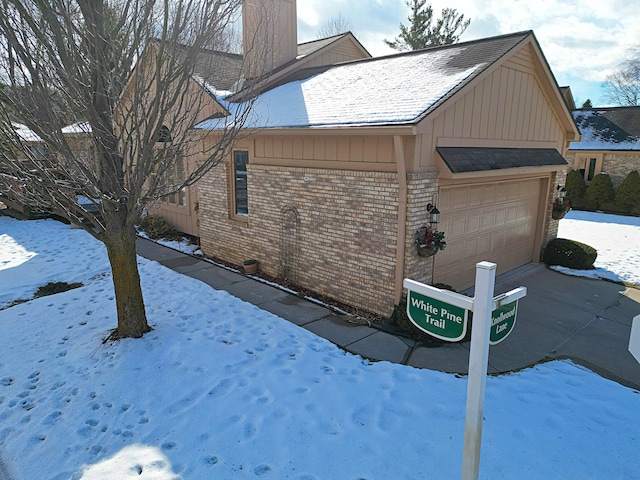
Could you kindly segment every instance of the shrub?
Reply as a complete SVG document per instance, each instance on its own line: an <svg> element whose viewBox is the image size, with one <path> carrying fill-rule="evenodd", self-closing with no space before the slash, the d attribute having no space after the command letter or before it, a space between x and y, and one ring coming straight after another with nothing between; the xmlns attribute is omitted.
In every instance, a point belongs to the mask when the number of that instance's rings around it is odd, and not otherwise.
<svg viewBox="0 0 640 480"><path fill-rule="evenodd" d="M600 173L599 175L596 175L590 183L585 192L585 205L587 209L594 210L610 207L615 197L613 184L608 174L604 173Z"/></svg>
<svg viewBox="0 0 640 480"><path fill-rule="evenodd" d="M68 291L77 288L84 286L79 282L75 282L70 284L65 282L50 282L43 286L39 287L35 294L34 293L34 298L38 298Z"/></svg>
<svg viewBox="0 0 640 480"><path fill-rule="evenodd" d="M144 231L151 239L155 240L159 239L174 240L180 239L182 236L165 218L159 215L148 214L140 219L138 226L140 230Z"/></svg>
<svg viewBox="0 0 640 480"><path fill-rule="evenodd" d="M548 265L560 265L568 268L584 270L593 269L593 265L597 257L597 251L591 246L572 240L560 238L556 238L548 242L544 250L542 261Z"/></svg>
<svg viewBox="0 0 640 480"><path fill-rule="evenodd" d="M640 173L635 169L628 174L618 188L615 194L615 210L622 213L629 213L636 208L640 208Z"/></svg>
<svg viewBox="0 0 640 480"><path fill-rule="evenodd" d="M583 176L579 171L572 170L568 172L565 182L566 194L566 199L570 201L573 208L581 208L584 204L584 197L586 189L587 188Z"/></svg>

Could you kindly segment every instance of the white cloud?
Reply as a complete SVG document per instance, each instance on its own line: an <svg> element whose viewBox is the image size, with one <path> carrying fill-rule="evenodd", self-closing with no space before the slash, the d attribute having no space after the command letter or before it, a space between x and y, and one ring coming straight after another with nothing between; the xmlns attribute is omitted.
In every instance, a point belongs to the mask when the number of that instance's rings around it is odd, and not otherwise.
<svg viewBox="0 0 640 480"><path fill-rule="evenodd" d="M582 98L598 98L601 83L623 61L630 47L639 43L640 10L635 2L624 0L521 0L459 0L453 4L448 0L433 0L431 4L437 16L443 8L452 6L471 20L471 25L462 37L463 41L526 30L533 30L551 67L559 82L564 78L574 78L582 80L579 88L584 89L590 84L591 91L573 92ZM313 40L323 23L340 13L352 22L354 33L367 49L376 56L394 52L383 43L384 38L392 39L398 34L400 22L406 24L409 11L403 0L298 0L299 41Z"/></svg>

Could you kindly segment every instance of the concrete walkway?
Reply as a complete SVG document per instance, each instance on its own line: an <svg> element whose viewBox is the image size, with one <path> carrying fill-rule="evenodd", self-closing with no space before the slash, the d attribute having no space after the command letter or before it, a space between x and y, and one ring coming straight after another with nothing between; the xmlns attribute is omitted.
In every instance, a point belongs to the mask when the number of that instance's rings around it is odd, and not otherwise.
<svg viewBox="0 0 640 480"><path fill-rule="evenodd" d="M640 291L608 282L564 275L537 264L531 264L496 278L496 295L520 286L528 287L528 295L520 301L516 325L509 337L501 343L490 348L489 373L501 373L521 369L549 359L569 358L608 378L635 389L640 389L640 365L627 350L632 318L640 313ZM350 323L348 317L242 274L231 271L206 261L140 238L138 242L138 254L203 282L216 289L221 289L327 339L348 351L373 360L386 361L451 373L467 374L470 342L430 346L399 334L390 327Z"/></svg>

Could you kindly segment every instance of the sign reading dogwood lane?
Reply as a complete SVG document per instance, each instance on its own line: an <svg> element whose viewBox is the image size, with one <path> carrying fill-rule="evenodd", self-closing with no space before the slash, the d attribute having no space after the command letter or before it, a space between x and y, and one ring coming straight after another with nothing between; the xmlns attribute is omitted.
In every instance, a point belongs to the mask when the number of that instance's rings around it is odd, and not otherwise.
<svg viewBox="0 0 640 480"><path fill-rule="evenodd" d="M465 337L467 331L468 309L448 303L445 300L433 298L432 296L409 289L407 299L407 311L408 317L413 324L421 330L439 339L453 342L458 341Z"/></svg>

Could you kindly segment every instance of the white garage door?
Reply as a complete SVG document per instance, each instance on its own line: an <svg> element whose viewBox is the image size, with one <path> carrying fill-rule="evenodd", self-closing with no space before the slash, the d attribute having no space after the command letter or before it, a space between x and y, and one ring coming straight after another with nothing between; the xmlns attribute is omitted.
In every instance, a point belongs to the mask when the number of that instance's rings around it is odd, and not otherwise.
<svg viewBox="0 0 640 480"><path fill-rule="evenodd" d="M498 264L497 273L501 273L532 261L536 235L542 179L527 180L495 182L463 186L442 187L440 193L438 207L441 212L441 222L438 226L440 230L445 232L447 248L436 255L435 282L445 283L451 285L458 290L472 286L475 280L475 264L481 261L489 261Z"/></svg>

